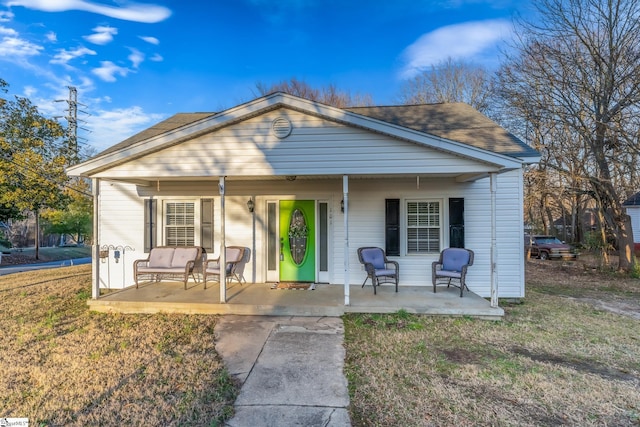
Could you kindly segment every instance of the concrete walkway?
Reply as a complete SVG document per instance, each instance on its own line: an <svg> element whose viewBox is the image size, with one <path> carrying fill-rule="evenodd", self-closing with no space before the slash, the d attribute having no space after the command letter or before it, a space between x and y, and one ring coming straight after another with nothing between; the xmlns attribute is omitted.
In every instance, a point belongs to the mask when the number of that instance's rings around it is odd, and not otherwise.
<svg viewBox="0 0 640 427"><path fill-rule="evenodd" d="M235 404L235 416L226 423L227 427L286 426L315 426L342 427L351 425L348 412L349 400L346 379L343 372L345 351L343 346L344 330L342 319L335 317L285 317L222 315L215 329L216 348L230 374L239 380L242 386Z"/></svg>

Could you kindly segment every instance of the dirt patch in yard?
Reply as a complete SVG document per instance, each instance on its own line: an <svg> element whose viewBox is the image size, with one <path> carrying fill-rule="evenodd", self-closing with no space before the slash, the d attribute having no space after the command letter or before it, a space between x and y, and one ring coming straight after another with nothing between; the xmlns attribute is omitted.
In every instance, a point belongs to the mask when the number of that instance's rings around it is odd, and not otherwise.
<svg viewBox="0 0 640 427"><path fill-rule="evenodd" d="M1 260L0 265L4 266L7 265L18 265L39 263L44 261L40 260L36 260L32 255L23 254L18 252L16 252L9 255L5 254L3 255Z"/></svg>
<svg viewBox="0 0 640 427"><path fill-rule="evenodd" d="M631 317L635 319L640 319L640 279L634 278L614 272L617 259L613 259L611 264L605 268L596 268L598 263L594 256L585 256L576 261L556 261L528 260L526 268L527 286L535 286L537 290L548 294L560 296L579 302L588 304L597 309Z"/></svg>
<svg viewBox="0 0 640 427"><path fill-rule="evenodd" d="M515 347L510 350L514 354L523 356L528 358L535 362L548 363L565 367L569 369L590 374L594 374L609 380L636 381L640 381L639 377L620 370L610 368L601 364L596 364L588 360L581 360L577 358L568 358L545 352L533 352L523 347Z"/></svg>

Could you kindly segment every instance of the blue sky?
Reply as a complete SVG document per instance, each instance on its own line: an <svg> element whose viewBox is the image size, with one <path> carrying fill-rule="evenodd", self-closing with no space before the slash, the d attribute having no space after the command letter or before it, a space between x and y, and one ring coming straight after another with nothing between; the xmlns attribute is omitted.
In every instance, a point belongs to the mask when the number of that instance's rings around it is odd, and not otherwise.
<svg viewBox="0 0 640 427"><path fill-rule="evenodd" d="M63 116L66 103L53 101L68 98L68 86L76 86L81 109L91 114L79 114L84 129L79 132L88 146L100 151L177 112L219 111L257 97L256 83L270 84L295 77L317 87L332 84L353 94L370 94L377 105L395 104L403 82L425 68L451 57L495 68L499 62L498 51L511 36L513 14L527 14L526 2L515 0L447 0L437 1L403 0L382 1L374 0L186 0L143 2L92 0L0 0L0 76L10 84L10 94L27 96L48 116Z"/></svg>

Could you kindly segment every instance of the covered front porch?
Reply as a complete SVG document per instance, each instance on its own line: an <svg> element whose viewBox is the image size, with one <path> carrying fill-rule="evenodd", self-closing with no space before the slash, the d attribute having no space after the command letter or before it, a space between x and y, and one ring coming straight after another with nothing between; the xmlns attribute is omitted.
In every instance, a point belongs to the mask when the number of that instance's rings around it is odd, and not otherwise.
<svg viewBox="0 0 640 427"><path fill-rule="evenodd" d="M71 174L92 179L94 199L92 306L137 305L136 312L176 311L183 297L186 312L193 312L198 304L207 312L285 313L302 314L317 310L339 314L352 311L393 312L402 309L418 313L477 315L466 307L472 297L459 298L454 290L444 302L430 290L430 267L445 247L465 247L476 253L467 281L480 303L501 314L497 299L524 297L523 227L522 223L523 165L540 158L536 152L467 105L435 105L340 109L278 92L218 113L180 113L106 150L99 155L69 169ZM161 292L165 284L150 285L151 296L140 297L146 290L126 290L135 280L134 261L145 259L154 247L202 247L207 260L216 259L226 267L226 249L235 246L247 249L243 279L253 284L290 281L331 283L335 286L308 291L273 291L267 286L215 287L209 292L194 286L181 296L177 286ZM401 291L396 295L373 295L371 288L359 289L364 271L356 252L362 247L379 247L399 265ZM104 288L123 290L117 294L103 295ZM226 269L220 269L220 280L225 283Z"/></svg>
<svg viewBox="0 0 640 427"><path fill-rule="evenodd" d="M351 304L344 306L344 285L316 284L314 290L272 289L271 283L231 283L226 287L227 303L220 303L220 288L218 283L208 283L207 289L200 283L190 282L186 291L181 283L165 281L141 284L139 288L132 287L111 292L88 302L91 309L98 312L145 313L219 314L293 316L340 316L346 313L392 313L402 310L416 314L454 316L469 316L499 321L505 313L501 307L492 307L489 301L472 292L465 291L464 297L459 297L459 288L439 286L435 295L431 286L404 286L396 293L392 285L380 285L375 296L369 283L363 288L359 285L350 285Z"/></svg>

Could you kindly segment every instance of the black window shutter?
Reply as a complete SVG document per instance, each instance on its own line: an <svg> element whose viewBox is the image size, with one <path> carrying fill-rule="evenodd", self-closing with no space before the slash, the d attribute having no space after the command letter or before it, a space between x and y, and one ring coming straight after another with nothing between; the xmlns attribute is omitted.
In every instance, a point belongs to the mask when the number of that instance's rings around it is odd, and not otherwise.
<svg viewBox="0 0 640 427"><path fill-rule="evenodd" d="M449 237L449 241L450 247L463 248L465 247L464 227L464 198L449 198L449 226L450 230Z"/></svg>
<svg viewBox="0 0 640 427"><path fill-rule="evenodd" d="M400 256L400 199L386 199L385 222L385 242L386 246L385 251L388 256Z"/></svg>
<svg viewBox="0 0 640 427"><path fill-rule="evenodd" d="M157 245L156 239L157 239L156 219L157 211L157 200L151 199L146 199L144 202L144 251L149 253L151 249Z"/></svg>
<svg viewBox="0 0 640 427"><path fill-rule="evenodd" d="M210 254L214 253L214 199L201 199L201 237L200 241L202 247L206 253Z"/></svg>

